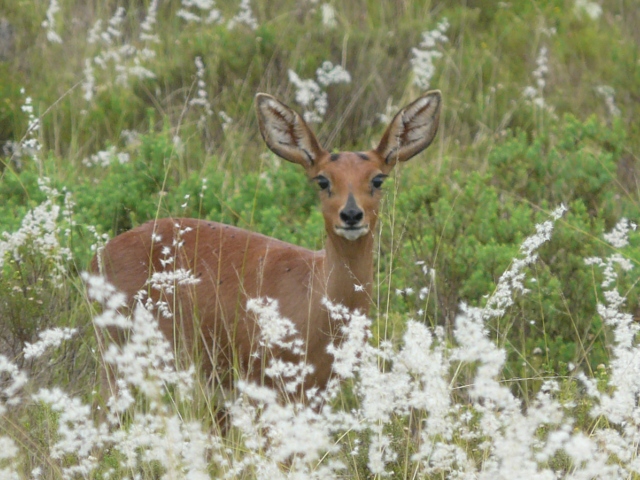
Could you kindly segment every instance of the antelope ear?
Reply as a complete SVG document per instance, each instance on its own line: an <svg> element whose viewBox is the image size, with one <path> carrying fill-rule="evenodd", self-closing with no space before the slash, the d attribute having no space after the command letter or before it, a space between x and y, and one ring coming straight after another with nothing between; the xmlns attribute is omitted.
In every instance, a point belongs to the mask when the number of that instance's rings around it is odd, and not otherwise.
<svg viewBox="0 0 640 480"><path fill-rule="evenodd" d="M262 93L258 93L255 98L256 109L260 132L267 146L276 154L284 159L301 165L306 168L313 166L325 151L320 146L314 134L299 114L272 96Z"/></svg>
<svg viewBox="0 0 640 480"><path fill-rule="evenodd" d="M393 165L398 161L403 162L408 160L429 146L435 136L438 128L442 93L438 90L428 92L398 112L391 122L384 134L376 150L388 165Z"/></svg>

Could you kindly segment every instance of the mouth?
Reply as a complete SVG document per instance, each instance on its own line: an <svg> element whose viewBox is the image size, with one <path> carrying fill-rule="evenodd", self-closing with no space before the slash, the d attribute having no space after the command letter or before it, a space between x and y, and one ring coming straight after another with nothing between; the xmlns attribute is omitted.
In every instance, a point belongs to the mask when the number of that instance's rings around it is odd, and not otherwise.
<svg viewBox="0 0 640 480"><path fill-rule="evenodd" d="M334 228L336 234L348 240L353 241L363 236L369 232L369 225L364 225L362 226L352 226L348 227L336 226Z"/></svg>

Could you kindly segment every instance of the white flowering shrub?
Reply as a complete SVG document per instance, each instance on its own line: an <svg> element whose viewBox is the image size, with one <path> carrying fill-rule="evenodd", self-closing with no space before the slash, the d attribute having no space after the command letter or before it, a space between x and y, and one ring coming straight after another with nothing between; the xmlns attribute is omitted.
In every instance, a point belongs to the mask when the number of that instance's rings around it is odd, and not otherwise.
<svg viewBox="0 0 640 480"><path fill-rule="evenodd" d="M555 2L497 2L489 8L415 2L369 2L365 6L314 0L279 2L184 0L177 2L88 2L49 0L42 2L6 2L0 20L0 479L347 478L587 479L640 477L639 443L638 250L638 184L635 86L637 12L625 2L572 0L559 9ZM158 320L175 317L174 290L199 281L175 261L185 230L159 255L164 270L153 274L132 306L99 276L80 274L108 237L159 215L218 219L312 248L321 248L323 220L305 178L266 152L256 131L251 99L257 90L274 93L288 87L307 122L327 121L328 113L349 113L319 130L327 146L368 149L377 132L417 90L440 88L446 101L436 150L408 166L382 206L373 319L325 301L343 341L330 347L335 375L326 391L300 391L315 371L302 360L306 345L272 299L258 298L248 302L262 333L256 354L264 366L263 384L240 379L231 391L200 375L198 365L205 348L191 352L168 342L158 329ZM566 202L570 213L555 212L521 243L546 207ZM272 353L285 350L296 360L287 362ZM537 121L542 113L549 123L544 130ZM331 86L349 83L349 93Z"/></svg>
<svg viewBox="0 0 640 480"><path fill-rule="evenodd" d="M195 107L201 109L201 114L197 124L200 128L204 128L207 118L213 115L212 107L208 97L207 86L205 80L205 67L201 57L195 57L196 75L196 92L193 98L189 100L188 105L191 107Z"/></svg>
<svg viewBox="0 0 640 480"><path fill-rule="evenodd" d="M640 433L640 380L640 345L638 341L639 326L631 314L623 310L626 300L616 288L616 283L621 272L630 272L634 266L630 260L617 251L605 258L594 257L585 259L586 264L599 268L602 274L603 302L598 304L598 312L604 323L612 328L614 338L611 347L611 359L608 383L610 388L604 391L599 390L595 381L580 372L579 377L589 394L596 402L590 413L596 419L604 420L605 427L595 430L593 450L606 457L619 459L614 471L617 478L632 478L640 473L640 458L636 447ZM636 229L637 225L623 218L610 233L604 235L604 239L617 250L627 246L629 232Z"/></svg>
<svg viewBox="0 0 640 480"><path fill-rule="evenodd" d="M212 25L226 23L221 11L216 6L215 0L181 0L181 7L175 14L185 22L195 24ZM240 0L238 7L238 12L226 22L227 29L231 30L239 26L244 26L254 32L259 26L258 21L252 10L250 0Z"/></svg>
<svg viewBox="0 0 640 480"><path fill-rule="evenodd" d="M552 213L552 219L537 226L536 233L523 242L520 256L502 277L494 294L490 296L484 308L463 307L456 321L455 346L449 345L441 328L432 331L419 322L409 321L401 347L397 349L385 341L377 347L368 342L370 321L339 306L325 304L334 319L343 325L344 343L329 349L335 358L336 378L325 393L312 392L311 402L322 407L314 408L292 402L282 406L273 390L242 382L239 386L240 398L230 406L233 425L242 432L249 454L228 473L232 477L249 471L261 478L314 478L343 475L347 466L339 455L341 448L331 438L346 438L356 432L366 438L367 469L370 473L385 476L393 474L392 466L405 452L397 450L398 440L390 432L389 427L403 418L415 417L420 422L409 442L417 441L417 448L411 456L412 469L416 474L468 478L556 478L552 460L561 452L571 459L570 478L591 478L594 474L607 476L621 473L593 439L572 428L573 422L559 398L559 384L552 380L545 381L540 391L525 411L522 403L500 379L507 355L488 336L486 324L489 319L503 315L518 294L525 294L525 268L536 261L538 248L550 239L554 223L566 210L562 207ZM261 325L270 341L297 350L299 344L281 342L292 334L292 325L280 317L273 302L250 307L262 318ZM462 386L471 402L466 405L456 402L454 367L461 364L475 365L475 374L469 385ZM336 409L330 400L339 396L338 378L352 380L359 407L351 410ZM288 464L288 475L277 466L283 462ZM318 467L318 458L325 458ZM349 454L358 455L357 448Z"/></svg>
<svg viewBox="0 0 640 480"><path fill-rule="evenodd" d="M600 85L595 88L596 93L604 99L605 105L610 116L615 118L620 116L621 112L617 106L615 102L615 90L611 86L605 85Z"/></svg>
<svg viewBox="0 0 640 480"><path fill-rule="evenodd" d="M39 138L40 130L40 120L36 115L33 104L33 98L27 95L24 99L24 103L21 107L21 111L27 114L28 120L27 130L22 140L16 147L12 153L15 162L20 169L21 165L20 159L24 155L28 155L36 164L40 164L40 159L39 155L42 148ZM21 87L20 93L25 96L25 89Z"/></svg>
<svg viewBox="0 0 640 480"><path fill-rule="evenodd" d="M589 0L575 0L574 5L574 11L579 15L584 15L588 16L592 20L596 20L600 18L602 14L602 8L600 4L596 2Z"/></svg>
<svg viewBox="0 0 640 480"><path fill-rule="evenodd" d="M244 25L252 30L256 30L258 27L258 22L253 13L251 7L250 0L240 0L239 11L234 17L232 17L229 21L227 25L229 29L232 29L239 25Z"/></svg>
<svg viewBox="0 0 640 480"><path fill-rule="evenodd" d="M112 164L115 161L121 164L129 162L130 158L129 154L125 152L118 152L115 146L111 146L105 150L102 150L83 159L82 162L86 167L101 167L105 168Z"/></svg>
<svg viewBox="0 0 640 480"><path fill-rule="evenodd" d="M385 341L377 347L368 342L370 322L363 316L351 313L338 306L326 304L334 319L344 323L344 343L332 349L337 377L352 380L359 407L348 411L333 408L331 402L323 403L320 410L278 403L275 393L262 387L240 384L242 396L231 408L235 426L243 432L251 453L233 474L239 474L249 467L260 478L340 476L347 466L340 461L325 461L320 468L315 464L320 455L327 459L340 452L329 438L347 438L349 432L364 436L367 442L357 441L349 455L359 455L360 445L367 445L367 468L370 473L385 476L393 474L393 465L406 453L398 449L398 438L393 436L389 427L403 418L418 418L414 434L404 440L417 445L411 457L411 468L417 475L457 478L558 478L555 463L560 456L569 459L567 478L612 478L635 471L633 465L622 468L610 462L611 455L629 459L636 457L620 446L635 445L636 437L620 438L615 430L604 430L593 438L573 428L574 420L568 415L572 405L560 401L558 381L547 380L527 409L500 379L507 355L490 339L486 326L489 319L503 315L518 294L527 294L524 285L526 268L536 262L538 249L550 239L554 223L565 211L563 206L552 213L552 219L537 226L536 233L523 242L520 255L503 275L496 290L483 308L463 307L456 321L454 347L448 343L441 328L432 331L420 323L410 321L399 350ZM463 364L476 366L470 383L456 388L456 373ZM626 380L617 386L636 399L634 373L627 368L629 360L624 360ZM601 450L598 439L600 434L617 440L610 443L610 453ZM622 412L627 404L634 409L636 402L619 400L606 402ZM325 402L339 394L336 381L324 394ZM289 459L289 477L276 467L274 460L283 462ZM260 311L277 324L282 321L274 309ZM616 229L616 238L625 238L627 228L624 223ZM591 382L591 390L604 404L608 397L602 396ZM634 414L630 409L624 416L612 417L618 422ZM456 401L462 393L463 389L470 403ZM299 447L306 438L313 438L304 450ZM624 343L629 350L631 337L627 334ZM283 336L292 333L286 328L279 330ZM629 435L635 435L636 428L628 428ZM628 315L623 325L630 326ZM603 414L596 408L594 415Z"/></svg>
<svg viewBox="0 0 640 480"><path fill-rule="evenodd" d="M605 300L598 311L615 336L608 390L603 391L592 377L577 374L592 402L591 416L608 420L587 435L572 416L573 402L561 399L562 381L547 378L526 406L503 381L507 355L488 332L489 320L503 316L519 295L526 295L527 269L537 261L537 250L550 240L554 226L566 209L561 206L521 244L520 251L482 307L461 306L451 339L442 327L431 328L410 319L398 344L388 341L372 342L371 321L363 315L327 301L323 302L344 339L328 349L334 358L334 376L325 391L309 390L303 400L296 394L313 369L303 361L285 362L268 352L288 350L301 359L305 348L292 323L280 315L275 300L252 299L246 307L255 314L261 333L260 344L266 375L274 389L240 380L225 406L231 428L225 435L207 421L191 416L188 405L205 401L193 366L179 367L173 347L158 329L158 316L173 316L172 305L163 301L163 295L172 293L176 286L198 283L188 270L174 268L175 254L187 232L176 225L176 239L163 258L165 270L150 278L150 289L163 293L152 298L140 294L129 314L124 308L125 298L99 276L83 274L89 298L101 304L101 311L93 316L93 325L99 332L115 328L127 334L117 342L101 333L99 356L108 373L109 387L100 391L104 401L91 403L56 386L38 388L29 382L30 376L4 356L0 356L0 410L6 414L22 407L26 400L52 414L54 430L36 474L54 471L62 478L102 474L115 477L131 471L143 478L159 474L164 478L204 478L215 470L217 478L336 478L351 474L354 467L382 477L394 476L407 467L423 478L556 478L561 471L569 478L618 477L638 473L636 442L640 366L636 366L638 329L630 315L622 312L624 299L614 288L618 271L629 271L632 265L619 251L628 246L628 232L636 226L624 219L604 238L619 250L606 259L589 258L587 264L603 268ZM76 328L52 328L40 331L35 341L24 344L24 359L37 359L73 340L79 334ZM24 452L11 436L4 436L4 469L14 474L25 460ZM107 452L117 461L107 468L95 452ZM427 295L406 288L402 295ZM344 383L352 395L345 398ZM431 269L420 263L427 275Z"/></svg>
<svg viewBox="0 0 640 480"><path fill-rule="evenodd" d="M40 178L39 188L44 200L26 213L14 232L4 231L0 236L0 339L0 354L5 356L34 381L44 387L61 380L58 368L74 374L85 365L74 365L74 360L80 341L78 328L59 325L74 314L71 300L73 289L68 281L73 271L72 239L78 230L73 214L74 203L70 192L52 187L48 178ZM54 374L50 369L56 366Z"/></svg>
<svg viewBox="0 0 640 480"><path fill-rule="evenodd" d="M61 192L51 187L46 178L40 180L40 189L46 198L42 203L26 213L18 229L12 233L4 232L0 236L0 296L4 299L0 304L0 316L3 320L0 324L0 352L17 354L29 342L33 343L39 330L47 328L52 317L46 314L49 310L58 306L59 296L64 297L66 290L64 280L67 276L72 259L70 247L71 229L75 226L71 214L73 203L69 192Z"/></svg>
<svg viewBox="0 0 640 480"><path fill-rule="evenodd" d="M145 20L141 24L137 42L129 43L123 33L125 27L126 11L124 7L118 7L113 16L106 22L99 19L88 32L87 41L94 51L94 57L85 59L84 78L82 85L84 99L88 102L92 101L98 87L105 86L110 87L114 85L125 86L129 84L132 78L142 79L152 79L156 76L149 67L150 61L155 58L156 54L153 46L160 41L154 30L158 5L158 0L153 0L149 4Z"/></svg>
<svg viewBox="0 0 640 480"><path fill-rule="evenodd" d="M42 27L46 29L47 33L47 40L52 43L62 43L62 39L56 32L56 14L59 12L60 8L57 0L50 0L49 6L46 13L46 19L42 23Z"/></svg>
<svg viewBox="0 0 640 480"><path fill-rule="evenodd" d="M13 233L3 232L0 242L0 269L4 266L6 262L12 262L19 265L32 260L35 254L43 256L51 265L52 280L60 282L67 271L66 262L71 261L71 251L66 245L64 237L69 235L68 227L73 226L71 221L64 230L60 228L59 221L70 220L71 211L73 204L70 193L65 191L64 196L57 189L50 187L48 178L39 179L40 190L46 195L46 200L35 208L26 214L19 229ZM64 206L58 205L58 199L63 196Z"/></svg>
<svg viewBox="0 0 640 480"><path fill-rule="evenodd" d="M544 97L544 91L546 84L546 77L548 73L548 47L542 46L539 51L536 61L536 68L532 74L535 80L535 86L527 86L523 91L523 97L529 101L535 106L539 108L543 108L547 107Z"/></svg>
<svg viewBox="0 0 640 480"><path fill-rule="evenodd" d="M445 17L433 30L422 32L422 41L417 48L412 48L412 57L411 61L414 77L413 83L422 90L427 90L430 86L431 80L435 73L435 66L434 61L442 57L442 52L438 49L439 45L449 42L447 36L445 35L449 27L449 22Z"/></svg>
<svg viewBox="0 0 640 480"><path fill-rule="evenodd" d="M96 422L94 406L57 388L40 388L30 395L31 401L47 407L55 416L54 422L57 426L50 443L46 446L48 462L39 464L40 473L44 467L58 478L71 478L93 476L100 470L106 475L120 475L126 471L151 472L161 468L164 478L205 478L208 470L206 458L215 447L219 447L219 438L205 432L201 424L183 418L175 411L170 411L163 396L169 395L174 406L188 399L193 389L193 370L175 371L173 349L158 329L156 317L140 303L129 317L117 311L125 299L100 277L84 275L89 297L99 302L104 310L94 318L96 328L100 329L110 325L129 330L129 340L123 344L110 343L104 350L104 363L115 368L116 373L114 389L105 401L106 415ZM0 373L10 381L0 383L3 398L8 399L4 408L24 402L27 377L0 355ZM24 351L33 356L39 356L45 347L54 346L75 332L68 330L42 332L40 344L30 345ZM105 470L96 451L110 451L112 456L118 459L119 467ZM21 455L9 447L5 457L15 462Z"/></svg>
<svg viewBox="0 0 640 480"><path fill-rule="evenodd" d="M63 341L71 339L77 332L77 329L73 328L63 328L56 327L38 332L38 341L34 343L30 343L26 342L23 351L25 359L37 358L43 355L48 347L59 347Z"/></svg>
<svg viewBox="0 0 640 480"><path fill-rule="evenodd" d="M215 7L216 4L214 0L181 0L181 6L176 15L188 23L197 23L214 24L222 20L221 12Z"/></svg>
<svg viewBox="0 0 640 480"><path fill-rule="evenodd" d="M336 28L338 24L336 17L336 11L334 7L329 3L323 3L320 7L321 13L322 23L326 28L331 29Z"/></svg>
<svg viewBox="0 0 640 480"><path fill-rule="evenodd" d="M301 79L291 68L288 72L289 80L296 89L295 97L296 103L303 107L304 111L303 116L306 122L315 123L322 121L328 109L328 95L324 89L330 85L343 83L347 84L351 82L351 76L341 65L334 65L329 61L325 61L316 71L317 81L312 79Z"/></svg>

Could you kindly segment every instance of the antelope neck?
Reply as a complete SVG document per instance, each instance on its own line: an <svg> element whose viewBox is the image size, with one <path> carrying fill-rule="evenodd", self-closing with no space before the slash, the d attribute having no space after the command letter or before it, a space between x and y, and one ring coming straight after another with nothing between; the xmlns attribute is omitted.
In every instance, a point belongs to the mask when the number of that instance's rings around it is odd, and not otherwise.
<svg viewBox="0 0 640 480"><path fill-rule="evenodd" d="M341 237L332 232L328 233L325 248L326 255L325 264L326 295L332 302L341 304L352 310L358 309L367 314L371 298L373 279L373 249L374 243L372 231L357 240L351 241Z"/></svg>

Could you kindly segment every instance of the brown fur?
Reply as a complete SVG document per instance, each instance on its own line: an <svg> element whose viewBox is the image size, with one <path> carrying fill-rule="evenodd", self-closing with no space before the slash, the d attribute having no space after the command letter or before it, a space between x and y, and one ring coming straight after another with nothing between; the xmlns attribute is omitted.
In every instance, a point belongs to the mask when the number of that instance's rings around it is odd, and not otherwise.
<svg viewBox="0 0 640 480"><path fill-rule="evenodd" d="M259 95L256 100L261 131L269 148L286 159L303 166L310 180L322 175L332 185L320 194L327 237L325 249L316 252L256 233L219 223L185 218L177 219L167 218L149 222L112 239L92 265L93 272L102 271L108 280L131 299L138 291L146 289L151 273L185 268L200 281L196 285L177 287L174 296L148 289L151 299L158 300L160 296L172 306L173 318L159 317L160 327L167 338L176 342L176 350L191 352L195 346L201 349L204 370L230 381L229 370L237 368L239 374L260 382L265 359L257 341L258 329L254 318L246 310L247 299L266 296L278 300L281 314L293 321L306 346L306 360L316 369L303 386L324 388L331 375L333 358L327 351L328 343L341 340L336 326L321 303L323 297L354 310L368 313L373 285L373 234L377 220L381 191L372 187L372 178L389 173L397 161L404 161L428 146L436 132L440 105L440 92L429 92L400 112L388 128L378 148L367 152L344 152L333 156L320 147L312 132L297 113L268 95ZM351 193L364 216L356 227L367 226L366 233L351 241L340 233L345 224L340 216ZM297 360L291 353L279 351L272 354L287 360ZM167 257L165 248L169 249L168 257L175 257L175 263L163 267L161 260ZM183 241L182 245L174 247L174 240ZM111 334L117 338L122 333L112 330Z"/></svg>

